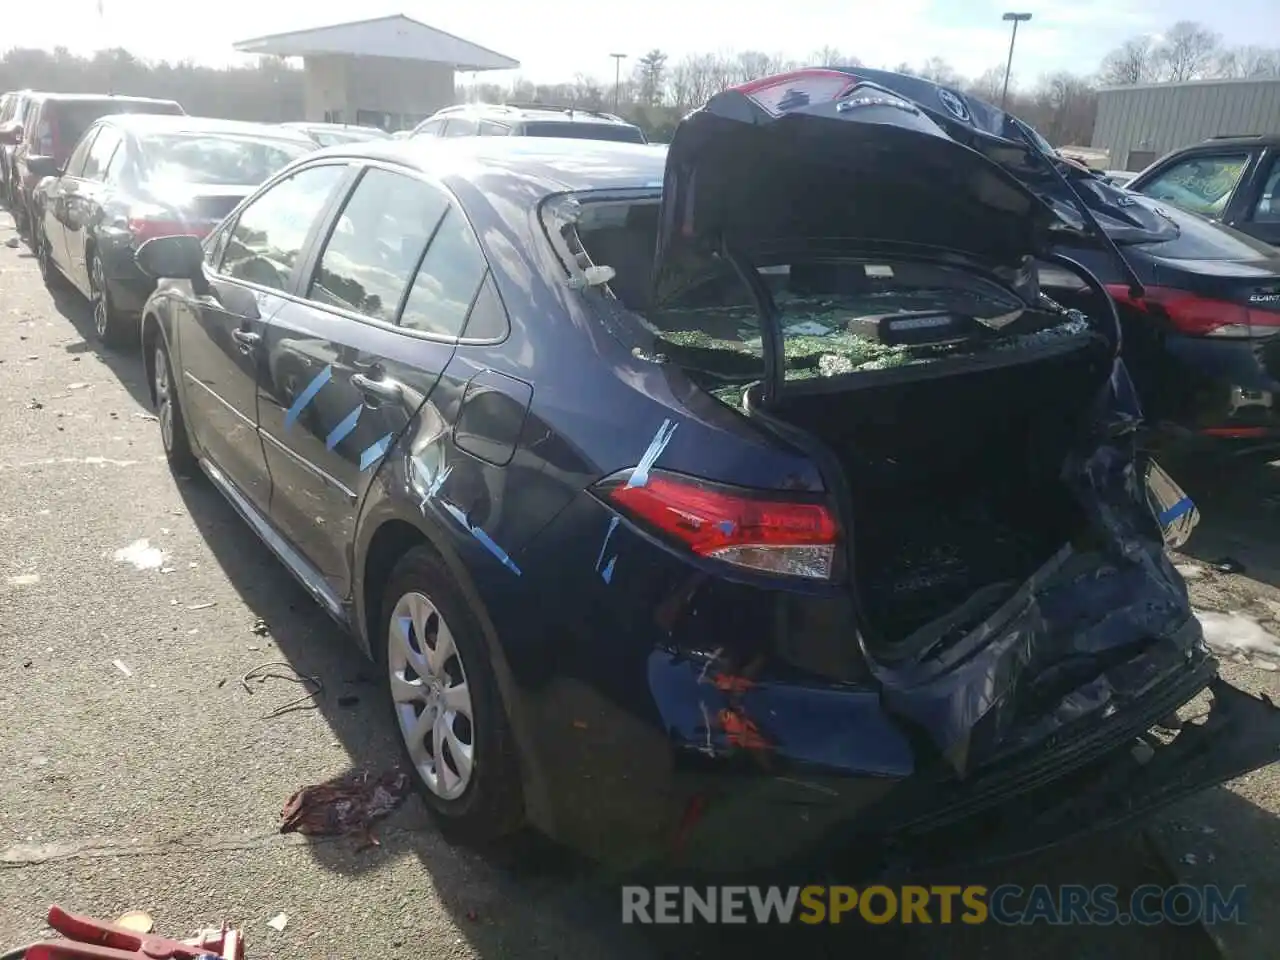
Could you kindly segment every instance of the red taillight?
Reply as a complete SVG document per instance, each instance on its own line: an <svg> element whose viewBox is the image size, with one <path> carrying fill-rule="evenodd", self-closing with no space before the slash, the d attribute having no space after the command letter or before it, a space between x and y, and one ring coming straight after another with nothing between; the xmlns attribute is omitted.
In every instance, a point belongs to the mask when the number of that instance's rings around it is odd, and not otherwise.
<svg viewBox="0 0 1280 960"><path fill-rule="evenodd" d="M129 217L127 226L135 247L146 241L160 236L186 235L202 236L209 231L178 221L145 217Z"/></svg>
<svg viewBox="0 0 1280 960"><path fill-rule="evenodd" d="M1125 285L1108 285L1107 290L1116 301L1144 313L1167 320L1178 332L1192 336L1208 336L1224 338L1241 338L1270 336L1280 331L1280 312L1252 309L1241 304L1208 298L1177 289L1147 286L1143 298L1134 299Z"/></svg>
<svg viewBox="0 0 1280 960"><path fill-rule="evenodd" d="M669 538L680 542L695 554L766 573L822 579L831 577L839 528L828 507L821 503L786 500L723 489L694 479L650 472L644 483L632 486L625 482L608 483L601 489L610 503L632 519Z"/></svg>

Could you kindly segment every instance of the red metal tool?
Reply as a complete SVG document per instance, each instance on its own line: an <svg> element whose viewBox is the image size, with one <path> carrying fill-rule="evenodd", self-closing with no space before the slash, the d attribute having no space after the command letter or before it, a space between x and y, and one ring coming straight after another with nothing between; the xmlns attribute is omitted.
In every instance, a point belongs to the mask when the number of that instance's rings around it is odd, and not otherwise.
<svg viewBox="0 0 1280 960"><path fill-rule="evenodd" d="M150 934L144 934L105 922L68 913L58 906L52 906L48 912L47 924L68 939L42 942L27 948L24 960L170 960L197 960L202 957L218 960L244 960L243 941L239 931L231 929L225 924L219 930L203 930L192 940L176 941Z"/></svg>

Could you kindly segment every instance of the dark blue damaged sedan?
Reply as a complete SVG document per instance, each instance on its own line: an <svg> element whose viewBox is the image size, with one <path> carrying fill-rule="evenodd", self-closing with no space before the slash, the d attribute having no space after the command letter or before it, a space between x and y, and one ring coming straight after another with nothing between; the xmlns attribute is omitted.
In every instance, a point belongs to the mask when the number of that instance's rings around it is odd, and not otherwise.
<svg viewBox="0 0 1280 960"><path fill-rule="evenodd" d="M1000 856L1119 822L1276 759L1276 710L1221 682L1164 544L1184 538L1197 513L1175 482L1134 449L1141 414L1120 356L1115 308L1089 270L1058 258L1099 294L1093 311L1067 309L1039 292L1034 268L1072 226L995 162L962 145L890 91L813 71L724 92L683 122L669 147L505 137L348 144L308 154L259 188L206 238L157 237L138 250L138 265L160 281L142 316L141 338L165 449L175 468L199 467L311 593L380 667L409 768L441 826L460 841L493 842L529 825L602 859L682 856L723 866L785 860L840 842L915 861ZM1211 687L1209 720L1169 733L1173 712Z"/></svg>

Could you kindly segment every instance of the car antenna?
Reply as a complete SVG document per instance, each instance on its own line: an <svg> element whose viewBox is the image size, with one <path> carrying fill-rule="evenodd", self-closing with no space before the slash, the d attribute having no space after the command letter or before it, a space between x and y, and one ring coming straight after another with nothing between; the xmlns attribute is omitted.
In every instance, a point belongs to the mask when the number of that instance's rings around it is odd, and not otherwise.
<svg viewBox="0 0 1280 960"><path fill-rule="evenodd" d="M1028 135L1021 122L1012 118L1021 138L1033 148L1037 155L1045 159L1054 175L1067 189L1088 229L1101 239L1105 247L1120 267L1128 282L1131 297L1136 300L1145 296L1145 288L1137 274L1112 238L1103 230L1074 184L1067 175L1063 173L1054 157L1047 154L1034 138Z"/></svg>

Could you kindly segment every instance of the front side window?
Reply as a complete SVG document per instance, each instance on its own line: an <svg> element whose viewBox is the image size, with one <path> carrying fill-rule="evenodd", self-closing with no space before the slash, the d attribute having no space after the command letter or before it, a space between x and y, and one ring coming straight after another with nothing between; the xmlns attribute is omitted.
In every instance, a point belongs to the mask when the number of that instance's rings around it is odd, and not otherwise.
<svg viewBox="0 0 1280 960"><path fill-rule="evenodd" d="M98 133L98 129L90 129L77 145L68 161L65 171L66 176L78 177L82 176L85 165L95 138Z"/></svg>
<svg viewBox="0 0 1280 960"><path fill-rule="evenodd" d="M1221 216L1248 163L1248 153L1235 153L1210 156L1197 156L1176 162L1139 189L1140 193L1157 200L1164 201L1191 212L1210 217Z"/></svg>
<svg viewBox="0 0 1280 960"><path fill-rule="evenodd" d="M273 185L247 205L241 212L227 239L223 253L220 272L227 276L282 291L287 289L290 276L300 257L310 231L325 208L333 191L346 172L345 165L329 164L303 169Z"/></svg>
<svg viewBox="0 0 1280 960"><path fill-rule="evenodd" d="M445 123L445 119L435 119L424 122L414 130L414 136L440 136L443 131Z"/></svg>
<svg viewBox="0 0 1280 960"><path fill-rule="evenodd" d="M459 207L455 203L449 209L431 241L406 302L401 321L401 326L444 337L456 337L461 334L469 311L487 270L487 265L477 237Z"/></svg>
<svg viewBox="0 0 1280 960"><path fill-rule="evenodd" d="M481 136L508 136L510 133L510 128L506 125L494 121L484 120L480 120L478 126L478 134Z"/></svg>
<svg viewBox="0 0 1280 960"><path fill-rule="evenodd" d="M327 242L308 292L308 298L327 305L343 308L376 320L392 323L428 240L448 205L448 198L436 188L420 180L376 167L366 171L341 213Z"/></svg>
<svg viewBox="0 0 1280 960"><path fill-rule="evenodd" d="M105 172L112 158L123 139L119 131L105 125L100 130L89 151L81 176L85 180L103 180Z"/></svg>

